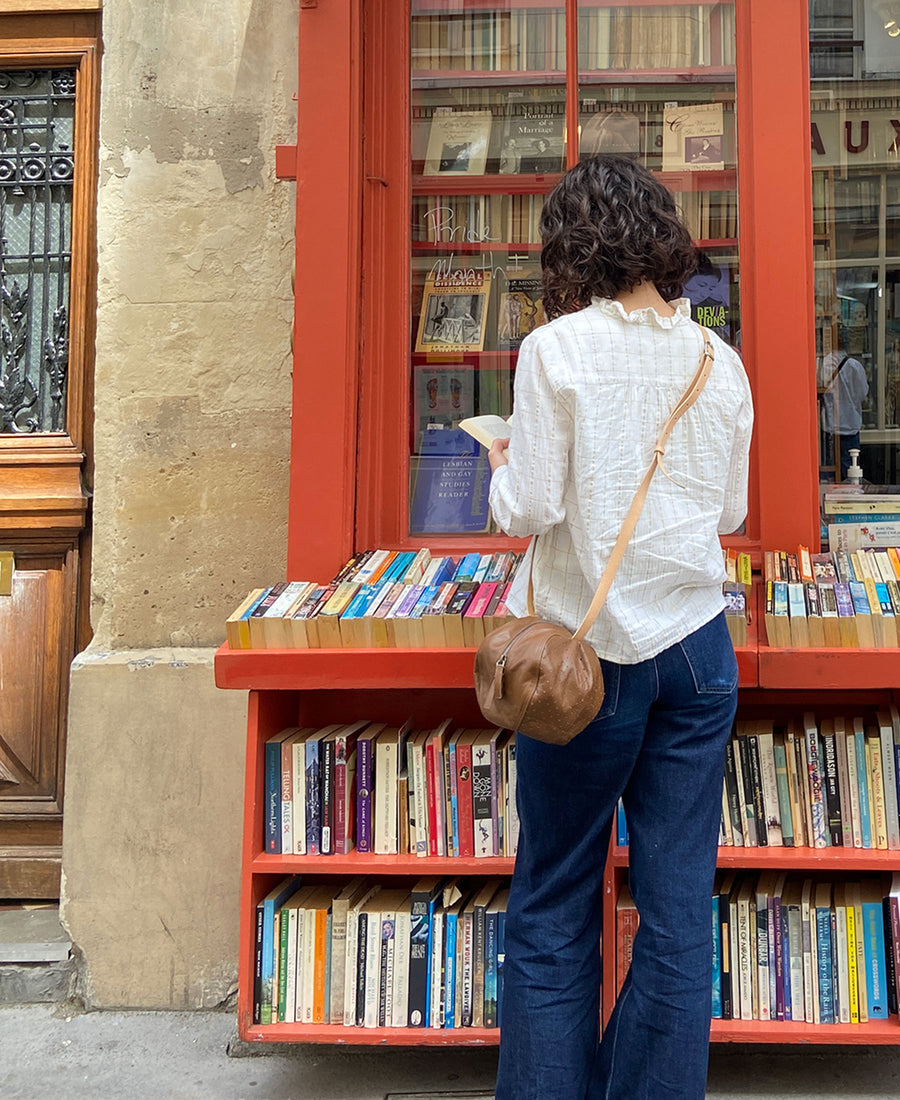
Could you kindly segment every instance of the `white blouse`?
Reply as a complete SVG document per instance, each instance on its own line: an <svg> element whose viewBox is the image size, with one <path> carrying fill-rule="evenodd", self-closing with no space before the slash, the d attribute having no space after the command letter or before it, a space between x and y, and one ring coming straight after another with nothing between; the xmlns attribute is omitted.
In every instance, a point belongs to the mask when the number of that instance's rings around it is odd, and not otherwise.
<svg viewBox="0 0 900 1100"><path fill-rule="evenodd" d="M595 297L589 307L538 328L522 342L515 377L508 463L493 474L490 490L491 511L502 530L512 536L540 535L534 557L535 613L574 631L587 610L634 494L650 462L658 433L695 373L703 343L699 327L691 321L688 299L675 301L676 315L664 318L651 308L626 312L620 302ZM722 610L725 572L718 534L734 531L744 519L747 506L748 458L753 416L752 397L738 354L712 333L715 361L701 397L673 427L663 461L670 478L658 470L605 604L587 638L601 657L624 665L649 659L701 627ZM535 543L518 571L507 604L512 614L525 616L528 569Z"/></svg>

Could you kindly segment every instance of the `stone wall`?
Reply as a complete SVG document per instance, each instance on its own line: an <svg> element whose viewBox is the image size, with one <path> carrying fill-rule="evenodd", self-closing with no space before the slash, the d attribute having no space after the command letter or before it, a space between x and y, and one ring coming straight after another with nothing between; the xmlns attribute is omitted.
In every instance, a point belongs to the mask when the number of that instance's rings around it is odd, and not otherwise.
<svg viewBox="0 0 900 1100"><path fill-rule="evenodd" d="M274 146L294 142L298 4L250 0L109 0L104 9L98 221L99 274L96 377L91 646L73 665L68 735L62 913L70 934L85 957L85 995L90 1006L201 1007L224 1001L235 985L245 696L215 689L211 656L224 635L223 620L251 588L283 577L285 567L290 396L294 185L274 179Z"/></svg>

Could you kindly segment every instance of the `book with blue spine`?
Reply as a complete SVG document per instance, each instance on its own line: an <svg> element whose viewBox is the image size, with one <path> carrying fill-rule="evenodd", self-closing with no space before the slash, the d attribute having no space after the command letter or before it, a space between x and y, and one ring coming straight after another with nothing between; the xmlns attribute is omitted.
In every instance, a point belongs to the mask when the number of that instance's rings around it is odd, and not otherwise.
<svg viewBox="0 0 900 1100"><path fill-rule="evenodd" d="M282 843L281 814L282 780L282 742L299 732L299 727L288 727L266 740L264 751L265 834L264 838L265 852L272 854L280 854Z"/></svg>
<svg viewBox="0 0 900 1100"><path fill-rule="evenodd" d="M308 855L321 855L322 794L321 789L321 768L320 741L330 733L340 728L340 724L334 724L317 731L308 738L305 743L306 812L306 851Z"/></svg>
<svg viewBox="0 0 900 1100"><path fill-rule="evenodd" d="M820 1021L824 1024L836 1023L834 996L834 969L832 939L831 883L821 882L815 888L815 919L817 958L816 963Z"/></svg>
<svg viewBox="0 0 900 1100"><path fill-rule="evenodd" d="M813 847L820 848L828 846L830 837L823 783L823 776L818 737L818 729L815 717L811 712L806 712L803 717L807 764L807 789L810 805L813 834Z"/></svg>
<svg viewBox="0 0 900 1100"><path fill-rule="evenodd" d="M712 972L712 1003L711 1016L715 1019L722 1019L722 981L721 958L721 936L719 906L720 899L718 893L714 891L712 898L712 933L713 949Z"/></svg>
<svg viewBox="0 0 900 1100"><path fill-rule="evenodd" d="M864 945L865 975L868 1015L870 1019L888 1019L888 999L883 918L883 904L882 889L878 880L862 879L860 886L862 905L862 934Z"/></svg>
<svg viewBox="0 0 900 1100"><path fill-rule="evenodd" d="M873 848L872 831L872 819L869 795L869 789L864 730L864 724L862 718L853 718L853 726L852 739L855 750L862 844L862 848L869 849Z"/></svg>
<svg viewBox="0 0 900 1100"><path fill-rule="evenodd" d="M485 1027L494 1028L498 1027L497 1016L497 1000L498 996L497 979L498 934L500 908L506 906L506 898L501 896L502 891L498 891L485 913L485 958L483 1023Z"/></svg>
<svg viewBox="0 0 900 1100"><path fill-rule="evenodd" d="M275 991L275 961L274 914L297 889L300 883L300 876L295 875L282 880L258 903L258 910L262 908L259 1014L258 1024L270 1024L273 1019L273 999Z"/></svg>

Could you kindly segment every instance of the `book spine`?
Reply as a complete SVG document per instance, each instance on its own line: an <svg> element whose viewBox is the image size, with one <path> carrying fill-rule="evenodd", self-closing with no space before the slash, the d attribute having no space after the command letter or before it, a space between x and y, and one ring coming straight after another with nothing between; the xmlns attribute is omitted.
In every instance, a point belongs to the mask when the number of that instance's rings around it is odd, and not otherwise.
<svg viewBox="0 0 900 1100"><path fill-rule="evenodd" d="M758 1018L765 1021L771 1019L769 989L769 931L768 906L765 898L758 894L756 912L756 949L758 985Z"/></svg>
<svg viewBox="0 0 900 1100"><path fill-rule="evenodd" d="M882 905L878 902L863 901L862 906L864 949L866 972L866 986L868 1006L869 1019L888 1019L887 977Z"/></svg>
<svg viewBox="0 0 900 1100"><path fill-rule="evenodd" d="M501 821L499 809L499 795L501 770L497 754L497 736L492 736L490 743L490 765L491 805L492 843L492 854L496 856L502 854L501 843Z"/></svg>
<svg viewBox="0 0 900 1100"><path fill-rule="evenodd" d="M759 749L759 738L754 734L749 734L747 738L754 811L758 846L768 846L768 838L766 816L763 791L762 773Z"/></svg>
<svg viewBox="0 0 900 1100"><path fill-rule="evenodd" d="M816 907L817 959L819 1006L821 1023L828 1024L835 1022L831 929L831 911L820 907Z"/></svg>
<svg viewBox="0 0 900 1100"><path fill-rule="evenodd" d="M333 852L339 855L347 855L348 845L348 823L347 819L348 803L347 778L347 754L348 748L346 739L341 739L335 742L334 751L334 775L333 786L334 790L333 807L334 823L332 841Z"/></svg>
<svg viewBox="0 0 900 1100"><path fill-rule="evenodd" d="M265 827L265 850L273 855L281 852L280 810L281 806L281 747L279 743L274 742L265 744L265 804L266 808Z"/></svg>
<svg viewBox="0 0 900 1100"><path fill-rule="evenodd" d="M264 912L263 906L259 904L256 909L256 934L255 943L254 976L253 1024L261 1024L262 961L263 955L263 934Z"/></svg>
<svg viewBox="0 0 900 1100"><path fill-rule="evenodd" d="M498 913L494 911L485 914L485 962L484 995L483 1026L490 1028L497 1028L497 925Z"/></svg>
<svg viewBox="0 0 900 1100"><path fill-rule="evenodd" d="M839 790L836 745L834 732L822 733L822 752L824 771L824 781L829 837L831 846L841 846L843 842L843 831L841 817L841 808Z"/></svg>
<svg viewBox="0 0 900 1100"><path fill-rule="evenodd" d="M355 1006L354 1022L356 1026L364 1026L365 1015L366 982L369 914L361 911L358 916L357 947L356 967Z"/></svg>
<svg viewBox="0 0 900 1100"><path fill-rule="evenodd" d="M306 818L307 838L306 843L307 855L320 855L320 832L321 810L320 781L319 743L311 739L306 746Z"/></svg>
<svg viewBox="0 0 900 1100"><path fill-rule="evenodd" d="M356 814L357 830L356 845L359 852L370 852L372 840L372 811L373 757L372 750L373 746L370 738L361 738L357 745L357 775Z"/></svg>
<svg viewBox="0 0 900 1100"><path fill-rule="evenodd" d="M784 962L785 958L781 898L776 895L772 900L772 927L774 934L772 957L775 965L775 1019L781 1021L786 1020L786 986L784 968Z"/></svg>
<svg viewBox="0 0 900 1100"><path fill-rule="evenodd" d="M454 912L448 912L445 917L445 948L444 952L445 988L444 1029L454 1029L456 1012L457 944L458 920L458 914Z"/></svg>
<svg viewBox="0 0 900 1100"><path fill-rule="evenodd" d="M466 743L457 745L457 783L459 846L459 855L463 857L472 857L475 853L472 781L472 745Z"/></svg>
<svg viewBox="0 0 900 1100"><path fill-rule="evenodd" d="M321 807L320 815L321 825L321 854L326 855L333 854L334 812L334 777L335 745L334 740L328 739L320 743L320 758L321 778L320 785Z"/></svg>
<svg viewBox="0 0 900 1100"><path fill-rule="evenodd" d="M409 976L408 980L409 998L409 1027L427 1027L429 942L430 938L429 903L429 896L414 891L411 898L411 918L409 956Z"/></svg>
<svg viewBox="0 0 900 1100"><path fill-rule="evenodd" d="M493 853L492 794L490 755L489 746L483 743L475 743L472 750L473 765L472 770L473 819L475 850L476 857L490 857Z"/></svg>
<svg viewBox="0 0 900 1100"><path fill-rule="evenodd" d="M813 846L818 848L827 846L829 837L822 783L822 775L819 757L818 738L815 725L810 722L806 724L806 744L808 779L808 786L813 828Z"/></svg>
<svg viewBox="0 0 900 1100"><path fill-rule="evenodd" d="M719 895L714 893L712 897L712 935L713 951L712 974L712 1018L717 1019L722 1018L722 999L721 934L719 908Z"/></svg>

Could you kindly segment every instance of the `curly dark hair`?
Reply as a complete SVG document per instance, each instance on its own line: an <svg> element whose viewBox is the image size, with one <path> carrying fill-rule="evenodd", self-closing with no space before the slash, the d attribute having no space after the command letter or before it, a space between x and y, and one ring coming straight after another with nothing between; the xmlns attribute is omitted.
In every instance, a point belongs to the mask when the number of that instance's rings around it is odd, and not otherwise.
<svg viewBox="0 0 900 1100"><path fill-rule="evenodd" d="M646 169L628 156L601 154L580 162L566 173L546 199L540 222L545 313L551 318L585 308L593 296L613 298L649 279L667 301L681 296L684 283L697 266L697 253L689 232L678 215L672 194Z"/></svg>

